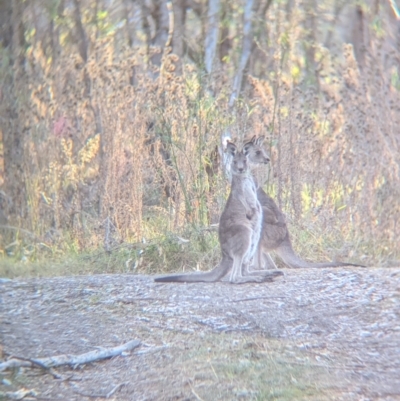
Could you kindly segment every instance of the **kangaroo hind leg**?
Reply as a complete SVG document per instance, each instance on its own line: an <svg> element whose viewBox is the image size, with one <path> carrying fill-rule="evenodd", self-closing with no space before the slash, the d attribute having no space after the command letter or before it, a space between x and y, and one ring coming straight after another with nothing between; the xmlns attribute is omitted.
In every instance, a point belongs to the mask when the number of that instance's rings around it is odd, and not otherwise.
<svg viewBox="0 0 400 401"><path fill-rule="evenodd" d="M235 258L233 264L230 280L231 283L240 284L249 283L253 283L272 282L274 278L283 275L283 272L279 270L259 271L253 271L249 272L248 267L249 263L242 260L242 258Z"/></svg>

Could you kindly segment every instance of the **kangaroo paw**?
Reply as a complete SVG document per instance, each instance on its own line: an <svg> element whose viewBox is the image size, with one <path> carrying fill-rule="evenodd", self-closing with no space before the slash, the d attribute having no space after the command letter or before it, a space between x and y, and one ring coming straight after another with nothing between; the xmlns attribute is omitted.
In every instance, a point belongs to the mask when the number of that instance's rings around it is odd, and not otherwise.
<svg viewBox="0 0 400 401"><path fill-rule="evenodd" d="M258 275L239 277L234 278L234 280L230 282L233 284L256 283L271 282L276 278L276 277L284 275L283 271L277 270L275 271L269 271Z"/></svg>
<svg viewBox="0 0 400 401"><path fill-rule="evenodd" d="M262 278L261 276L262 281L260 282L271 282L277 277L282 276L285 274L281 271L279 270L275 270L273 271L269 271L263 274Z"/></svg>

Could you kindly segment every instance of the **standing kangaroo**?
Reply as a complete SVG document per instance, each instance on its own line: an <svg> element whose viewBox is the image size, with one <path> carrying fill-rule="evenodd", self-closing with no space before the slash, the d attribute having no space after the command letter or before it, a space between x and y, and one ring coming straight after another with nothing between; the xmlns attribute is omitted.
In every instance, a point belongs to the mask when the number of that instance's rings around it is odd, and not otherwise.
<svg viewBox="0 0 400 401"><path fill-rule="evenodd" d="M276 268L275 264L268 253L274 250L286 265L292 268L318 268L348 266L364 266L343 262L336 262L314 263L305 261L298 256L293 249L290 238L284 215L275 202L257 183L255 177L254 178L257 189L257 197L262 207L263 212L262 231L260 241L260 255L257 263L259 267ZM254 146L250 147L248 153L248 159L251 164L258 164L263 163L263 158L269 161L267 153L263 146L264 137L257 138L253 137Z"/></svg>
<svg viewBox="0 0 400 401"><path fill-rule="evenodd" d="M272 281L274 277L284 274L280 271L248 271L249 266L259 250L258 246L262 227L262 209L257 197L257 191L251 173L247 157L250 151L254 146L254 137L253 140L245 144L242 151L238 151L236 145L230 142L227 143L227 150L232 158L230 165L232 178L230 195L220 218L219 229L218 233L222 256L221 262L210 272L163 276L155 279L156 282L215 282L220 280L230 272L229 282L238 284L243 283Z"/></svg>

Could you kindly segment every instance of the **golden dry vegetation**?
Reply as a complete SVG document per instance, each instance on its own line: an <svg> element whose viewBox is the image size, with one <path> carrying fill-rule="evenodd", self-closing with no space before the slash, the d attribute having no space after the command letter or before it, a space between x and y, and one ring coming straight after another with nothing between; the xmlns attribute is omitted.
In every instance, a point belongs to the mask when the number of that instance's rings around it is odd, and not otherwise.
<svg viewBox="0 0 400 401"><path fill-rule="evenodd" d="M174 44L162 47L151 43L153 25L136 24L130 8L123 27L112 9L101 2L83 1L78 15L71 4L60 10L60 3L19 3L11 21L24 29L23 46L1 47L0 141L3 151L0 193L0 261L3 275L47 274L60 263L62 273L88 271L131 271L152 272L193 268L210 269L218 259L218 240L211 224L217 223L229 189L221 169L220 136L228 131L239 140L251 135L266 135L273 163L264 185L286 214L295 247L302 256L311 260L342 259L370 265L390 265L400 258L400 187L399 183L400 121L399 39L392 26L400 21L388 2L375 9L370 1L345 6L339 2L321 2L310 14L309 2L266 2L265 15L253 14L253 48L245 72L240 94L231 106L232 84L242 51L243 13L241 2L222 3L220 58L212 73L204 73L204 31L207 27L205 2L200 15L187 7L183 53L174 52ZM357 21L348 29L345 22L353 7L363 17L363 39L343 39L347 31L357 30ZM56 262L70 254L79 255L79 262L64 262ZM53 24L51 38L44 35L44 24ZM175 17L175 30L181 28Z"/></svg>

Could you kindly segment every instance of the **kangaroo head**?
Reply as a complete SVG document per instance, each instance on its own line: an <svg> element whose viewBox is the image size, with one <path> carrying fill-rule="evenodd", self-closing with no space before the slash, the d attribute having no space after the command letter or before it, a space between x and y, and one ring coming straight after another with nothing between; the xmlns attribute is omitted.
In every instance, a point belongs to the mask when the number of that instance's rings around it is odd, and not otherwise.
<svg viewBox="0 0 400 401"><path fill-rule="evenodd" d="M248 161L247 156L244 149L240 151L238 150L237 146L233 143L228 141L227 144L226 151L233 157L231 163L231 170L232 174L243 174L248 172L249 170L248 165Z"/></svg>
<svg viewBox="0 0 400 401"><path fill-rule="evenodd" d="M258 137L254 136L251 140L245 143L243 149L244 152L247 156L249 161L252 165L261 164L268 164L270 161L270 159L267 152L263 146L263 144L265 137L263 136Z"/></svg>

